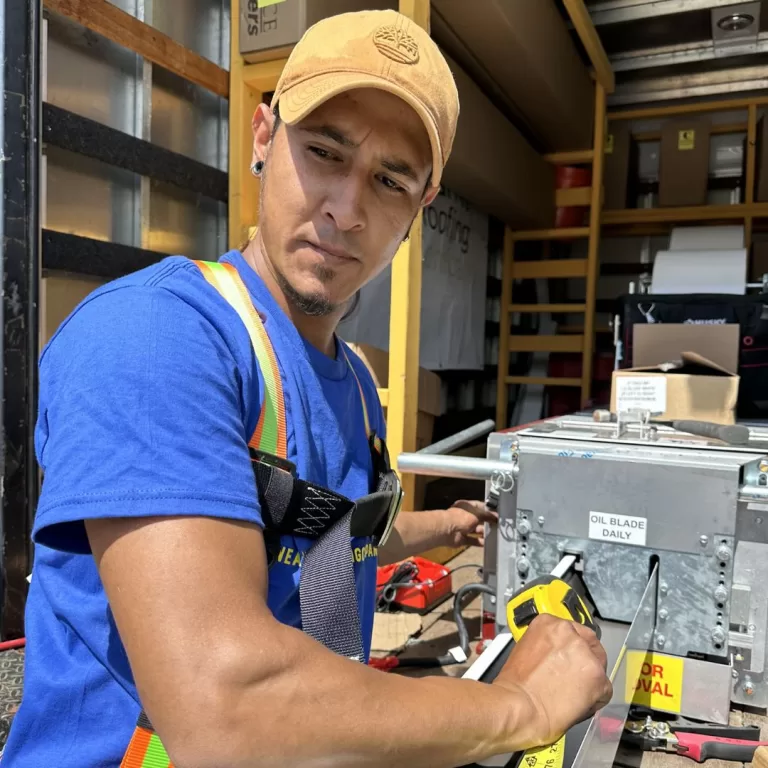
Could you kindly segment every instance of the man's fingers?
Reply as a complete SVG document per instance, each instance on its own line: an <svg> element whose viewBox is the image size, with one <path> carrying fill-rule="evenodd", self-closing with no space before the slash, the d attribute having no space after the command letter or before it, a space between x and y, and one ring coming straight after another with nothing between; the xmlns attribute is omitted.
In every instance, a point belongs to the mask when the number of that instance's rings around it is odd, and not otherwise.
<svg viewBox="0 0 768 768"><path fill-rule="evenodd" d="M488 508L483 501L475 500L460 500L455 502L453 506L475 514L480 520L491 523L498 521L498 513Z"/></svg>
<svg viewBox="0 0 768 768"><path fill-rule="evenodd" d="M599 660L603 668L607 670L607 653L597 637L596 633L591 629L583 625L573 622L573 628L585 641L593 653Z"/></svg>

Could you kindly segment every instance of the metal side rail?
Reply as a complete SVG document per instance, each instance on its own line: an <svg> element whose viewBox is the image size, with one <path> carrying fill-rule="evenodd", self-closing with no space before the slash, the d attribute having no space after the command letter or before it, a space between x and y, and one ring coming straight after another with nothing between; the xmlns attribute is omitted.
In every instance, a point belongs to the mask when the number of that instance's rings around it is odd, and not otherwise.
<svg viewBox="0 0 768 768"><path fill-rule="evenodd" d="M614 687L613 697L610 703L593 717L575 726L567 732L563 750L547 748L497 756L462 768L484 768L494 766L505 768L609 768L613 765L629 710L631 701L637 686L641 670L655 626L658 579L658 571L655 566L631 625L598 620L602 633L602 642L607 652L609 675ZM500 633L485 651L465 673L464 678L491 684L513 650L514 644L509 633Z"/></svg>

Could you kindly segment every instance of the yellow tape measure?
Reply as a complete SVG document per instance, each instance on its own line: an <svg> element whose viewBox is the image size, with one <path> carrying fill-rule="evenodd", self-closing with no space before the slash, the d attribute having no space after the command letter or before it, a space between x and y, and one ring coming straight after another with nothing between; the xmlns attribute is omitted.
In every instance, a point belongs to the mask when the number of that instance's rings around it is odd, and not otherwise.
<svg viewBox="0 0 768 768"><path fill-rule="evenodd" d="M507 623L515 642L519 642L536 616L543 614L549 614L567 620L571 620L588 627L600 635L600 628L595 623L587 606L581 597L570 585L558 578L548 575L529 582L526 586L513 596L507 604ZM518 764L519 768L562 768L564 762L565 744L565 734L553 744L527 750Z"/></svg>

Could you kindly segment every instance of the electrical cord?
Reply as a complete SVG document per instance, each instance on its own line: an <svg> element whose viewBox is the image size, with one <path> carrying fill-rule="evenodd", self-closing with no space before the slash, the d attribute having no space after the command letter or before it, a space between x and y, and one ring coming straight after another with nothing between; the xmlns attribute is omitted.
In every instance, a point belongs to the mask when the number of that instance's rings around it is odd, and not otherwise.
<svg viewBox="0 0 768 768"><path fill-rule="evenodd" d="M469 656L469 637L465 622L462 613L462 600L467 594L476 593L482 593L496 596L496 590L486 584L482 583L471 583L463 586L456 592L454 599L453 617L457 627L459 639L459 646L467 657Z"/></svg>

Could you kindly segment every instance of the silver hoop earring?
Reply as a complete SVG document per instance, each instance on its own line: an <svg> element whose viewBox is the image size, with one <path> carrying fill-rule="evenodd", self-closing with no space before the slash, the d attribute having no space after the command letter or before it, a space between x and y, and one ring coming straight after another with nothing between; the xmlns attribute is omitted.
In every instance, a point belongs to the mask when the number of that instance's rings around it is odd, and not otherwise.
<svg viewBox="0 0 768 768"><path fill-rule="evenodd" d="M251 167L251 171L254 176L260 176L263 170L264 165L264 161L256 161Z"/></svg>

